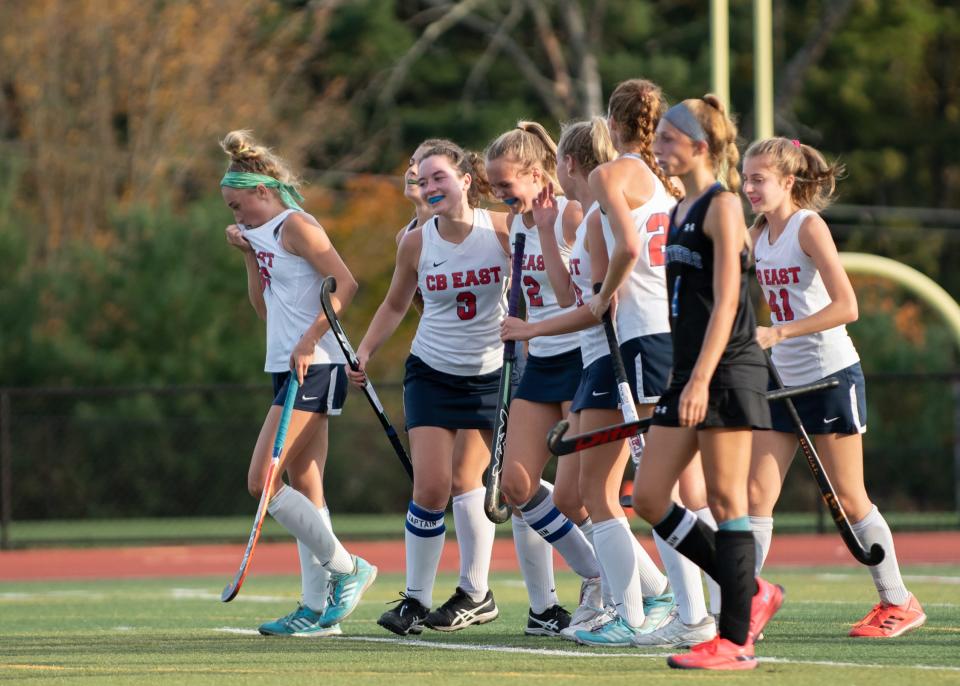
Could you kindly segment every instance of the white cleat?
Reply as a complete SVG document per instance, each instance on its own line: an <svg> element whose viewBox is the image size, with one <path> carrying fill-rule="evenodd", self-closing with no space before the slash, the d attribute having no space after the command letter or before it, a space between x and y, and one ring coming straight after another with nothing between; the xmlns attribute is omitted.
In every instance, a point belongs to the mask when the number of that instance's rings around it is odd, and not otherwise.
<svg viewBox="0 0 960 686"><path fill-rule="evenodd" d="M561 638L575 642L577 642L576 635L576 631L586 631L588 632L603 626L617 617L611 609L590 608L581 606L573 616L575 617L582 612L585 619L578 623L571 622L569 626L561 630L560 634Z"/></svg>
<svg viewBox="0 0 960 686"><path fill-rule="evenodd" d="M674 608L667 620L651 631L638 633L632 640L632 645L640 647L654 647L687 648L713 639L716 635L716 626L712 617L708 615L699 623L692 625L684 624L680 619L678 611Z"/></svg>

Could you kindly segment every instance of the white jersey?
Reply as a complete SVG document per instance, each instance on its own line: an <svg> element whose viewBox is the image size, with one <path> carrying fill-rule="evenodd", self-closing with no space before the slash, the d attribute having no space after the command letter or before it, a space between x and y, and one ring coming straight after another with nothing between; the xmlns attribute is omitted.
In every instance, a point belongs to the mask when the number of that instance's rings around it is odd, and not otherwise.
<svg viewBox="0 0 960 686"><path fill-rule="evenodd" d="M252 245L260 270L260 277L266 309L267 350L264 370L272 373L289 371L290 367L290 355L302 336L321 314L321 285L326 276L317 272L308 261L285 250L282 244L282 231L284 220L296 210L287 209L259 227L244 230L242 235ZM332 333L328 330L314 348L312 364L345 364L345 359Z"/></svg>
<svg viewBox="0 0 960 686"><path fill-rule="evenodd" d="M655 187L653 196L644 204L631 210L630 214L641 241L641 254L629 276L619 290L616 319L619 341L623 342L643 336L670 332L670 327L667 297L665 258L665 248L670 222L670 213L677 201L669 194L661 181L654 177ZM614 236L607 216L602 213L601 218L608 254L612 255L615 244ZM646 163L637 155L628 154L623 156L633 158L646 167Z"/></svg>
<svg viewBox="0 0 960 686"><path fill-rule="evenodd" d="M831 300L818 270L810 257L803 252L799 242L799 230L805 219L816 213L801 208L791 216L782 234L771 245L768 225L763 229L754 248L757 277L771 312L771 324L775 327L794 320L807 318L830 304ZM795 386L813 382L859 362L859 356L843 324L827 330L785 340L772 347L772 359L786 386Z"/></svg>
<svg viewBox="0 0 960 686"><path fill-rule="evenodd" d="M593 292L593 280L591 272L590 255L586 248L587 225L589 215L600 210L598 203L594 203L585 213L583 220L577 229L575 240L569 259L569 269L572 280L577 290L577 306L583 306L585 300L589 300ZM578 332L581 350L583 367L585 368L598 359L610 353L602 323Z"/></svg>
<svg viewBox="0 0 960 686"><path fill-rule="evenodd" d="M500 323L505 315L504 290L510 273L509 258L502 248L488 211L476 208L472 230L460 244L454 244L440 237L436 216L422 227L422 247L418 267L418 285L423 296L424 308L411 349L412 353L436 370L459 376L469 376L492 373L502 366L503 345L499 337Z"/></svg>
<svg viewBox="0 0 960 686"><path fill-rule="evenodd" d="M518 233L523 232L526 237L522 269L521 286L526 299L527 321L536 322L568 312L577 305L563 308L558 304L555 292L548 277L540 239L539 230L535 227L529 229L524 225L522 215L513 215L511 223L510 241L512 246ZM528 353L538 357L546 357L562 354L578 348L580 344L578 331L554 336L542 336L531 339L528 343ZM567 246L563 233L563 213L567 206L568 200L561 196L556 199L559 212L553 229L564 265L569 268L570 247Z"/></svg>

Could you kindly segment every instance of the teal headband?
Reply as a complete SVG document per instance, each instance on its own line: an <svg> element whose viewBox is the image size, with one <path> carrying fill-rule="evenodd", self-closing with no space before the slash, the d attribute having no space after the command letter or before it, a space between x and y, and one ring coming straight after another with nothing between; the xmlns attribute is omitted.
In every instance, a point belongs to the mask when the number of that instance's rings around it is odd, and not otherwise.
<svg viewBox="0 0 960 686"><path fill-rule="evenodd" d="M298 202L305 200L293 185L283 183L274 177L248 172L228 171L221 180L220 185L241 189L248 189L255 188L260 185L278 190L281 199L285 206L291 209L303 211Z"/></svg>

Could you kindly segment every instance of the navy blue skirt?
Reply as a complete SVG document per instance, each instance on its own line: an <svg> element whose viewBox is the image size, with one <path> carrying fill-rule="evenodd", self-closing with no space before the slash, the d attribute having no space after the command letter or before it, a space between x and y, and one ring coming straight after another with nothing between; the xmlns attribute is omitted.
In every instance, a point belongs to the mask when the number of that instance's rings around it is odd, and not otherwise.
<svg viewBox="0 0 960 686"><path fill-rule="evenodd" d="M445 373L432 368L412 353L407 359L403 387L403 395L406 431L422 425L452 429L493 429L496 412L500 375L500 370L487 374L471 376L462 376ZM513 382L517 381L515 372Z"/></svg>
<svg viewBox="0 0 960 686"><path fill-rule="evenodd" d="M531 355L527 357L525 368L513 398L542 403L560 403L572 400L579 384L582 371L582 359L579 347L570 351L556 355L541 357Z"/></svg>

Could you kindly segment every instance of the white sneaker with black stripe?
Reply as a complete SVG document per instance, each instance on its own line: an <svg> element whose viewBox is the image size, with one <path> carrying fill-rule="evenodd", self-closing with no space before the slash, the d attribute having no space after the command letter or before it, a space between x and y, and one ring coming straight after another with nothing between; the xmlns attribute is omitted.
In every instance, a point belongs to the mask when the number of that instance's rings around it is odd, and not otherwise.
<svg viewBox="0 0 960 686"><path fill-rule="evenodd" d="M528 621L524 633L531 636L559 636L561 631L570 625L571 617L570 613L560 605L554 605L539 613L534 613L531 607L528 611Z"/></svg>
<svg viewBox="0 0 960 686"><path fill-rule="evenodd" d="M457 587L453 596L437 609L430 612L423 621L423 625L434 630L448 632L457 631L472 625L488 623L496 619L499 614L492 592L488 590L486 596L479 602L474 601L462 588Z"/></svg>

